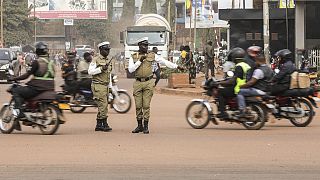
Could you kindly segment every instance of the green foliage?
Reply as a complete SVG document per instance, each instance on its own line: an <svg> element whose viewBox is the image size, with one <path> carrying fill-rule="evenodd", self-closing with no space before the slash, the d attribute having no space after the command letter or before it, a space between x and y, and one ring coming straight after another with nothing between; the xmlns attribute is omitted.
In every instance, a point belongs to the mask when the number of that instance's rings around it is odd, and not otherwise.
<svg viewBox="0 0 320 180"><path fill-rule="evenodd" d="M33 30L33 18L29 18L30 10L29 10L27 5L27 1L23 0L4 0L3 3L3 7L4 13L3 11L4 29L4 35L5 45L8 46L19 45L24 44L28 44L32 42Z"/></svg>
<svg viewBox="0 0 320 180"><path fill-rule="evenodd" d="M156 0L143 0L142 6L141 9L141 14L148 14L152 13L157 14L157 11Z"/></svg>
<svg viewBox="0 0 320 180"><path fill-rule="evenodd" d="M108 39L107 35L111 35L108 33L107 26L107 21L105 20L98 20L82 19L78 19L80 20L75 20L75 27L80 36L81 37L82 37L85 42L90 44L94 44L94 42L100 42L105 40Z"/></svg>

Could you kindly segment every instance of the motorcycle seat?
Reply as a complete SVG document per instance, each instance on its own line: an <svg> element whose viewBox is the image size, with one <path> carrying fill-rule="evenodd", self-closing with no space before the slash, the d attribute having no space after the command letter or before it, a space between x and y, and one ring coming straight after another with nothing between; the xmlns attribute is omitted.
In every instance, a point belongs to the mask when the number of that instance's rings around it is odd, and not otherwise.
<svg viewBox="0 0 320 180"><path fill-rule="evenodd" d="M56 92L54 91L45 91L41 93L34 97L30 99L29 100L29 101L33 101L46 100L55 100L56 98Z"/></svg>
<svg viewBox="0 0 320 180"><path fill-rule="evenodd" d="M302 89L291 89L287 90L282 94L281 95L281 96L290 97L288 96L293 97L305 97L313 94L313 88L306 88Z"/></svg>

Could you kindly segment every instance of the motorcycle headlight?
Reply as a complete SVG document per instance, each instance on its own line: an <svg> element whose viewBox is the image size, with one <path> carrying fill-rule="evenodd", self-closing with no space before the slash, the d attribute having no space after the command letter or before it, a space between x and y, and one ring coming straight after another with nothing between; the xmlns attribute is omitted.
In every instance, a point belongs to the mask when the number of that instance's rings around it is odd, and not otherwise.
<svg viewBox="0 0 320 180"><path fill-rule="evenodd" d="M9 68L9 64L4 64L6 65L2 65L0 68L0 69L5 70L7 70Z"/></svg>
<svg viewBox="0 0 320 180"><path fill-rule="evenodd" d="M118 82L118 77L116 75L112 77L113 82Z"/></svg>

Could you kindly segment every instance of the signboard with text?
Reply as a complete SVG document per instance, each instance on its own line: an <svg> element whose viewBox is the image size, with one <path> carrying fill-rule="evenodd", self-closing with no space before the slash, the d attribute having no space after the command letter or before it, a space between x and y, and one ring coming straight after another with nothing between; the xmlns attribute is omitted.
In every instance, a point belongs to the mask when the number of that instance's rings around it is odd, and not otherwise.
<svg viewBox="0 0 320 180"><path fill-rule="evenodd" d="M203 28L222 27L228 27L228 23L219 19L218 8L218 0L185 0L185 28L194 28L194 23L196 20L196 28Z"/></svg>
<svg viewBox="0 0 320 180"><path fill-rule="evenodd" d="M35 16L40 19L107 19L107 0L99 0L91 1L79 0L28 0L28 7L32 9L30 15L31 17ZM35 14L33 10L34 5L34 1L35 1Z"/></svg>

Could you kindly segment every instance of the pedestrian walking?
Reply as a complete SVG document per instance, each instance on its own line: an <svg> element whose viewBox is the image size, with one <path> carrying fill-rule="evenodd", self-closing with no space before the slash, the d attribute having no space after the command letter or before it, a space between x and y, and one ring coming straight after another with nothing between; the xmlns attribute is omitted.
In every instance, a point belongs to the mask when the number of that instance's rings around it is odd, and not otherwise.
<svg viewBox="0 0 320 180"><path fill-rule="evenodd" d="M196 78L196 66L195 62L193 58L193 53L192 53L190 48L189 45L186 45L184 48L185 52L186 50L185 66L187 67L189 74L189 84L193 83Z"/></svg>
<svg viewBox="0 0 320 180"><path fill-rule="evenodd" d="M212 41L208 39L207 44L205 48L205 78L208 79L209 79L209 71L210 69L211 77L214 77L215 76L214 71L214 50L212 45L213 45Z"/></svg>
<svg viewBox="0 0 320 180"><path fill-rule="evenodd" d="M177 68L181 70L185 69L171 62L166 60L160 56L155 56L155 52L148 52L148 37L144 37L137 41L139 47L139 51L131 56L129 60L129 65L128 69L130 73L135 72L135 78L136 80L133 85L133 95L135 100L136 112L136 118L138 125L131 133L137 133L142 132L145 134L149 134L149 130L148 126L150 117L150 105L153 94L155 84L153 80L152 63L155 62L160 63L170 68Z"/></svg>
<svg viewBox="0 0 320 180"><path fill-rule="evenodd" d="M93 93L94 99L96 102L98 106L98 111L96 120L97 122L95 129L95 131L105 131L103 132L111 131L112 129L108 124L108 114L107 116L108 110L108 100L107 100L109 92L108 84L110 80L110 74L112 70L112 59L109 60L107 56L109 55L111 47L109 42L103 42L97 45L100 53L98 56L94 57L89 67L88 72L89 75L92 75L92 81L91 88Z"/></svg>

